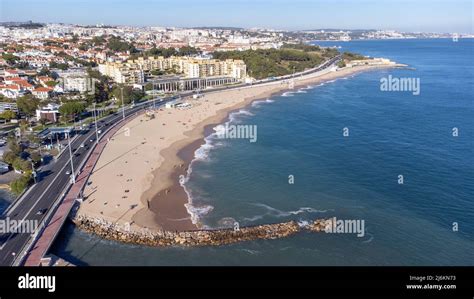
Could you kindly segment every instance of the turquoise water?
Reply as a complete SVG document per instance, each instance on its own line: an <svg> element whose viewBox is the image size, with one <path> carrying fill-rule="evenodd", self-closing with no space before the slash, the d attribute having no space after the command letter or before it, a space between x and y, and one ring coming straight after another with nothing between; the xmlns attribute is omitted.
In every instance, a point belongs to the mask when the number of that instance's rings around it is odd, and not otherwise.
<svg viewBox="0 0 474 299"><path fill-rule="evenodd" d="M318 218L335 216L340 219L359 219L365 221L365 236L360 238L353 234L315 234L303 233L287 239L249 242L219 247L187 248L152 248L119 244L80 232L70 225L65 228L55 244L54 253L76 262L93 265L453 265L474 264L474 167L473 154L474 120L473 89L474 83L473 40L462 39L456 43L449 40L405 40L328 43L323 45L340 45L342 49L377 57L383 56L409 65L416 69L396 69L375 71L297 90L263 100L232 115L230 124L258 125L258 140L254 144L244 139L223 139L207 138L207 144L199 150L185 185L193 201L193 212L209 227L224 226L237 220L241 226L289 220L303 221ZM418 97L409 92L381 92L380 79L388 76L420 78L421 91ZM343 137L343 128L349 128L349 137ZM294 184L288 184L288 175L294 175ZM398 184L398 175L404 175L404 184ZM459 135L454 137L451 130L458 127ZM458 231L453 231L453 223L457 223Z"/></svg>

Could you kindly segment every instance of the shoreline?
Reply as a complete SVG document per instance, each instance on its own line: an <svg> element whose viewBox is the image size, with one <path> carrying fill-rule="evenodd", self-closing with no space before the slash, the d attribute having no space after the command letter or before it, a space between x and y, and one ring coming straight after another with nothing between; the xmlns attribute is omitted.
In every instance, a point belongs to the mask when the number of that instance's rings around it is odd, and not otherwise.
<svg viewBox="0 0 474 299"><path fill-rule="evenodd" d="M82 204L78 211L78 217L101 218L105 221L125 225L133 231L138 231L145 228L154 231L190 231L203 229L197 218L192 219L193 213L189 211L192 207L192 202L181 183L179 178L188 176L188 170L195 158L195 152L205 143L205 139L213 132L212 128L229 120L232 113L250 106L253 102L275 96L291 89L283 82L279 84L264 86L253 86L244 90L243 88L206 94L203 98L196 101L206 101L198 104L208 106L199 108L203 115L210 110L209 115L193 125L191 129L187 130L179 128L181 135L159 151L157 161L146 175L146 179L142 186L143 192L139 194L139 200L127 199L128 203L134 203L130 209L119 215L112 215L109 208L107 216L102 216L103 212L97 213L97 207L90 209L81 209L87 202ZM389 65L363 66L342 69L317 76L295 77L294 89L355 75L361 72L405 66L397 64ZM227 95L234 103L221 109L211 108L211 104L218 105L222 104L217 98ZM165 119L167 110L161 109L157 112ZM146 137L155 137L150 133L143 139L142 144L149 142ZM176 122L186 125L182 117ZM135 150L141 144L135 144L131 151ZM91 192L86 192L88 197L98 190ZM100 191L104 194L110 196L110 192ZM138 207L137 211L133 213L128 213ZM183 112L184 116L189 117L189 113ZM145 169L140 169L142 177ZM145 120L145 126L147 121L156 122L155 120ZM124 126L131 125L133 120ZM113 146L108 144L105 148ZM121 204L116 204L117 209ZM143 118L139 121L143 124ZM140 126L140 123L132 125ZM121 198L128 198L126 195ZM102 204L107 205L107 201ZM108 174L110 179L110 170Z"/></svg>

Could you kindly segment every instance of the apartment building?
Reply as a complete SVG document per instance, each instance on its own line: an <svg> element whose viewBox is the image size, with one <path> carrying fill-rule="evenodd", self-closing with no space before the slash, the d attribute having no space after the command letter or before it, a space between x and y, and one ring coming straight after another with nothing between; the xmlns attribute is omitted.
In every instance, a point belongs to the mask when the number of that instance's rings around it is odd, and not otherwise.
<svg viewBox="0 0 474 299"><path fill-rule="evenodd" d="M171 70L175 73L183 74L187 78L203 78L220 76L221 77L230 77L239 80L243 80L247 76L245 61L232 59L224 60L209 59L188 57L175 57L173 56L168 58L160 57L139 58L134 60L130 60L124 63L111 62L99 65L99 71L104 75L112 77L115 82L131 84L143 83L145 76L149 75L152 70L160 70L162 71Z"/></svg>
<svg viewBox="0 0 474 299"><path fill-rule="evenodd" d="M88 92L93 90L93 84L92 80L94 80L88 76L84 74L69 74L62 77L61 76L62 85L64 91L67 92L72 92L74 91L82 93Z"/></svg>
<svg viewBox="0 0 474 299"><path fill-rule="evenodd" d="M139 84L145 82L144 72L142 68L138 65L130 63L109 62L107 63L99 65L99 72L104 75L108 76L112 78L114 82L118 83L131 84Z"/></svg>

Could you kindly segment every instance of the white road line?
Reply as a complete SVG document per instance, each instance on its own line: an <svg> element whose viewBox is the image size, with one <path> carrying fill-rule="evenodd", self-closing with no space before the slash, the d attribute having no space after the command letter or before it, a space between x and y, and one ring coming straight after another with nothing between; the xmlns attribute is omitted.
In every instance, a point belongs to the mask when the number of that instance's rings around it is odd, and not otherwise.
<svg viewBox="0 0 474 299"><path fill-rule="evenodd" d="M33 205L30 209L25 215L25 217L20 221L23 221L28 217L31 212L35 207L40 200L49 189L51 186L56 180L58 176L62 174L64 170L68 165L68 163L65 163L65 164L58 173L53 179L50 184L46 187L42 194L41 194ZM0 246L0 250L3 250L4 247L8 242L13 235L11 234L4 243ZM74 151L75 154L79 149L79 148ZM90 137L89 135L88 139Z"/></svg>

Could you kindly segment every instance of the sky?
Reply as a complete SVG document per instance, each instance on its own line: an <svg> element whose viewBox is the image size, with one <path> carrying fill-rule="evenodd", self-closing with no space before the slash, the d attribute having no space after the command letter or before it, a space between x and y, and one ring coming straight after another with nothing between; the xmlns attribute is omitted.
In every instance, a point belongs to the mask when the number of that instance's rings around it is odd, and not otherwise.
<svg viewBox="0 0 474 299"><path fill-rule="evenodd" d="M95 24L180 27L221 26L252 28L256 27L293 30L330 28L345 29L390 29L404 31L473 33L473 0L285 0L112 0L0 0L0 21L31 21L50 23L65 23L91 25Z"/></svg>

